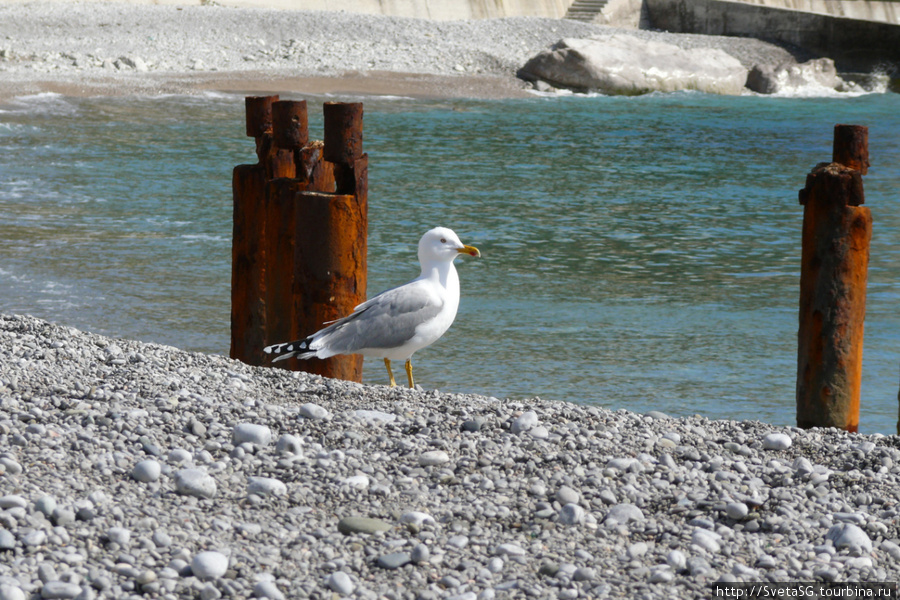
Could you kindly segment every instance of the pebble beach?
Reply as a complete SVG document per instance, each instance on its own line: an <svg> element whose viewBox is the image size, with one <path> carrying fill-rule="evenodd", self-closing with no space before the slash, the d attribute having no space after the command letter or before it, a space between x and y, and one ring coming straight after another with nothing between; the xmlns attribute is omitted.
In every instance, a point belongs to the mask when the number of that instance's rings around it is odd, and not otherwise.
<svg viewBox="0 0 900 600"><path fill-rule="evenodd" d="M276 92L400 95L435 97L507 98L525 95L529 86L516 77L516 72L530 58L563 38L613 35L617 28L559 19L521 17L468 21L444 21L344 13L222 7L217 5L185 6L107 2L37 2L0 3L0 99L48 91L69 95L152 94L215 91L264 94ZM628 30L629 34L671 43L683 48L722 48L750 68L755 64L778 65L795 57L783 48L760 40Z"/></svg>
<svg viewBox="0 0 900 600"><path fill-rule="evenodd" d="M758 422L711 421L703 417L678 418L533 399L522 401L349 383L276 369L251 367L224 357L184 352L171 347L107 338L25 316L1 315L0 334L0 600L32 598L384 598L388 599L591 598L711 598L715 582L897 582L900 577L898 510L900 447L897 437L775 427Z"/></svg>

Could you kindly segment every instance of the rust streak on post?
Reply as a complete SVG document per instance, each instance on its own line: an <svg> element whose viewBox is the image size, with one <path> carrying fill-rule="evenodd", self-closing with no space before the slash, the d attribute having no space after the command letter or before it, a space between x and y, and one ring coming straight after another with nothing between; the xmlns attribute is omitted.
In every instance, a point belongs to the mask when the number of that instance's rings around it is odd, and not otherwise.
<svg viewBox="0 0 900 600"><path fill-rule="evenodd" d="M293 305L292 290L294 271L295 217L297 206L297 194L303 190L302 182L288 178L279 178L268 181L266 188L265 213L266 227L265 254L266 258L266 288L265 292L266 326L266 345L273 344L293 339ZM294 360L290 359L273 364L288 369L294 367Z"/></svg>
<svg viewBox="0 0 900 600"><path fill-rule="evenodd" d="M230 356L252 365L262 365L265 361L262 351L265 340L265 295L263 244L265 222L263 218L265 174L262 165L238 165L233 172L233 194L234 198L232 284L231 341Z"/></svg>
<svg viewBox="0 0 900 600"><path fill-rule="evenodd" d="M861 170L836 163L818 165L807 177L806 187L799 193L804 209L802 243L800 294L800 319L798 335L797 420L799 427L835 427L855 432L858 428L867 273L872 225L871 210L861 206L864 200ZM835 156L853 162L865 155L864 164L868 166L867 151L847 150L837 141L846 137L836 129ZM860 139L858 133L850 139Z"/></svg>
<svg viewBox="0 0 900 600"><path fill-rule="evenodd" d="M298 195L297 229L295 239L294 314L296 315L295 336L301 338L321 328L323 324L350 314L354 307L365 300L367 236L366 211L354 195L341 195L313 192L303 192ZM353 355L303 361L302 369L322 375L361 382L362 368L362 356Z"/></svg>
<svg viewBox="0 0 900 600"><path fill-rule="evenodd" d="M233 172L233 205L232 300L230 356L252 365L261 365L266 361L262 351L265 341L266 316L265 307L265 220L264 216L266 169L263 163L271 145L272 131L271 106L278 99L277 95L245 98L247 136L255 137L258 163L254 165L238 165Z"/></svg>

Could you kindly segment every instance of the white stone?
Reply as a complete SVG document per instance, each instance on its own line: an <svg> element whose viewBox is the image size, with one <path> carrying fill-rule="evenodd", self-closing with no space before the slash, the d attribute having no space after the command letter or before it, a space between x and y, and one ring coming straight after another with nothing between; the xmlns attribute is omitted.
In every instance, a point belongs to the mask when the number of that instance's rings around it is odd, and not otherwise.
<svg viewBox="0 0 900 600"><path fill-rule="evenodd" d="M162 469L160 464L158 461L151 459L147 459L137 463L132 470L132 477L136 480L142 482L153 482L158 480L161 474Z"/></svg>
<svg viewBox="0 0 900 600"><path fill-rule="evenodd" d="M236 445L243 443L250 443L259 446L267 446L271 441L272 437L272 433L269 427L264 425L249 423L242 423L235 426L232 433L233 443Z"/></svg>
<svg viewBox="0 0 900 600"><path fill-rule="evenodd" d="M28 503L26 499L18 495L8 495L0 497L0 509L19 508L25 508Z"/></svg>
<svg viewBox="0 0 900 600"><path fill-rule="evenodd" d="M873 546L871 540L864 530L854 524L841 522L834 525L827 532L825 538L832 541L836 549L848 548L852 551L859 553L863 552L867 553L872 551Z"/></svg>
<svg viewBox="0 0 900 600"><path fill-rule="evenodd" d="M125 528L119 527L110 527L107 532L107 536L109 540L123 547L127 546L130 542L131 538L131 531Z"/></svg>
<svg viewBox="0 0 900 600"><path fill-rule="evenodd" d="M599 38L583 39L571 38L563 40L529 60L519 71L519 76L530 81L540 80L556 87L618 95L635 95L653 92L669 92L692 90L716 94L739 95L744 90L748 71L739 61L722 50L709 48L682 49L674 45L624 34L615 34Z"/></svg>
<svg viewBox="0 0 900 600"><path fill-rule="evenodd" d="M721 548L720 544L721 536L714 532L703 528L696 528L692 534L691 539L691 543L712 553L718 553Z"/></svg>
<svg viewBox="0 0 900 600"><path fill-rule="evenodd" d="M539 421L537 413L533 411L526 411L512 422L510 431L515 434L530 430L538 425Z"/></svg>
<svg viewBox="0 0 900 600"><path fill-rule="evenodd" d="M632 520L643 521L645 517L641 509L634 505L630 504L619 504L610 508L604 520L605 522L626 524Z"/></svg>
<svg viewBox="0 0 900 600"><path fill-rule="evenodd" d="M203 551L194 556L191 562L191 570L194 576L202 580L210 580L219 578L225 575L229 562L227 557L222 553L215 551Z"/></svg>
<svg viewBox="0 0 900 600"><path fill-rule="evenodd" d="M355 587L350 577L342 571L335 571L326 578L326 585L333 591L343 596L349 596L353 594Z"/></svg>
<svg viewBox="0 0 900 600"><path fill-rule="evenodd" d="M248 484L248 493L260 496L282 496L287 494L287 487L283 482L275 478L259 477L249 477Z"/></svg>
<svg viewBox="0 0 900 600"><path fill-rule="evenodd" d="M435 524L436 522L432 516L426 513L418 511L411 511L404 514L400 517L400 522L420 526L426 523Z"/></svg>
<svg viewBox="0 0 900 600"><path fill-rule="evenodd" d="M260 581L253 587L253 596L259 598L267 598L270 600L284 600L285 596L284 595L273 581Z"/></svg>
<svg viewBox="0 0 900 600"><path fill-rule="evenodd" d="M0 584L0 600L26 600L26 595L19 587L8 584Z"/></svg>
<svg viewBox="0 0 900 600"><path fill-rule="evenodd" d="M666 563L673 569L678 570L685 569L687 562L686 557L682 551L678 550L671 550L666 557Z"/></svg>
<svg viewBox="0 0 900 600"><path fill-rule="evenodd" d="M556 498L561 504L576 503L580 502L580 494L570 487L565 485L560 487L556 494Z"/></svg>
<svg viewBox="0 0 900 600"><path fill-rule="evenodd" d="M204 471L197 469L182 469L175 473L175 485L176 491L180 494L204 498L211 498L215 496L217 491L216 481Z"/></svg>
<svg viewBox="0 0 900 600"><path fill-rule="evenodd" d="M300 416L308 419L317 420L324 420L330 418L331 416L330 412L323 407L314 403L306 403L300 406L299 411Z"/></svg>
<svg viewBox="0 0 900 600"><path fill-rule="evenodd" d="M393 414L380 411L359 409L359 410L354 411L354 415L358 418L367 421L375 423L381 422L386 423L393 422L397 417Z"/></svg>
<svg viewBox="0 0 900 600"><path fill-rule="evenodd" d="M745 518L749 514L749 509L747 505L741 502L731 502L726 505L725 511L728 517L735 520L740 520Z"/></svg>
<svg viewBox="0 0 900 600"><path fill-rule="evenodd" d="M504 543L497 546L495 550L495 554L501 555L518 556L522 556L526 554L526 552L521 546L511 543Z"/></svg>
<svg viewBox="0 0 900 600"><path fill-rule="evenodd" d="M586 512L579 504L570 503L564 505L559 512L559 521L566 525L570 525L583 524L585 521Z"/></svg>
<svg viewBox="0 0 900 600"><path fill-rule="evenodd" d="M433 451L427 451L421 454L418 459L418 464L421 466L435 466L445 464L449 462L450 458L447 452L438 450Z"/></svg>
<svg viewBox="0 0 900 600"><path fill-rule="evenodd" d="M365 475L356 475L345 478L342 483L353 489L360 490L364 490L368 488L370 483L369 477Z"/></svg>
<svg viewBox="0 0 900 600"><path fill-rule="evenodd" d="M769 450L784 450L790 448L792 441L790 437L783 433L768 433L763 439L763 448Z"/></svg>
<svg viewBox="0 0 900 600"><path fill-rule="evenodd" d="M298 457L302 457L302 450L303 442L299 437L289 434L284 434L276 441L276 452L282 455L286 455Z"/></svg>

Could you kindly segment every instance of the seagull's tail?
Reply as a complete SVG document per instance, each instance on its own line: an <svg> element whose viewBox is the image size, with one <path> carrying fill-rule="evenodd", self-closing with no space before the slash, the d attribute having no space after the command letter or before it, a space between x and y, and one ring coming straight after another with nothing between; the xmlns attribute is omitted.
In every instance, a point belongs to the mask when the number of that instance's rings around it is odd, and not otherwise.
<svg viewBox="0 0 900 600"><path fill-rule="evenodd" d="M264 348L264 352L275 356L271 362L276 362L290 358L295 357L302 360L316 357L318 351L312 350L309 347L313 340L311 336L305 339L269 346Z"/></svg>

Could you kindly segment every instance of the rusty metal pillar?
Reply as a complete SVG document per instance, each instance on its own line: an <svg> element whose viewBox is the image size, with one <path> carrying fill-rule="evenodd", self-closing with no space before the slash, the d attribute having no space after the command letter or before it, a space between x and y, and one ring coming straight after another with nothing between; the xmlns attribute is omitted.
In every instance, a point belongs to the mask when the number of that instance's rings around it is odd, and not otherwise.
<svg viewBox="0 0 900 600"><path fill-rule="evenodd" d="M258 163L251 165L238 165L233 171L233 234L231 339L230 356L252 365L263 365L266 359L262 351L265 344L265 280L264 276L265 212L266 163L272 144L272 104L278 100L278 96L246 97L245 102L247 136L255 138Z"/></svg>
<svg viewBox="0 0 900 600"><path fill-rule="evenodd" d="M309 190L299 194L295 225L294 296L295 338L301 338L314 332L325 323L350 314L354 307L365 300L367 279L367 156L362 151L363 104L357 103L329 103L324 104L324 145L321 149L321 155L328 167L321 166L312 161ZM354 381L362 381L362 356L353 355L303 361L299 368L322 375Z"/></svg>
<svg viewBox="0 0 900 600"><path fill-rule="evenodd" d="M834 427L854 432L858 429L867 272L872 225L871 211L864 206L863 176L868 165L867 127L836 125L834 137L833 163L819 163L807 177L806 186L799 194L804 209L802 239L799 330L798 334L797 423L799 427Z"/></svg>

